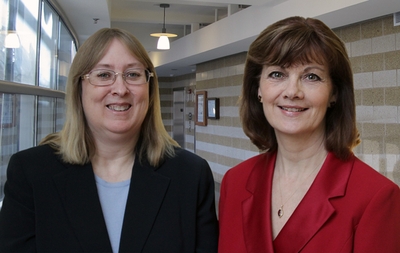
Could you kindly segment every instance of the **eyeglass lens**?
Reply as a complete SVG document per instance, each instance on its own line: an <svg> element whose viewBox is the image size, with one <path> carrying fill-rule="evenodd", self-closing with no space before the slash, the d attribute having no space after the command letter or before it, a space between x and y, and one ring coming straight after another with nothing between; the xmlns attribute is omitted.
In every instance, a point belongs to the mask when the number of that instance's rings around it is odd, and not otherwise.
<svg viewBox="0 0 400 253"><path fill-rule="evenodd" d="M134 85L144 84L148 82L150 77L148 70L144 69L129 69L127 70L123 73L117 73L111 70L101 69L97 69L99 70L94 70L89 73L88 75L89 81L91 84L101 86L110 85L114 83L118 74L121 74L126 83Z"/></svg>

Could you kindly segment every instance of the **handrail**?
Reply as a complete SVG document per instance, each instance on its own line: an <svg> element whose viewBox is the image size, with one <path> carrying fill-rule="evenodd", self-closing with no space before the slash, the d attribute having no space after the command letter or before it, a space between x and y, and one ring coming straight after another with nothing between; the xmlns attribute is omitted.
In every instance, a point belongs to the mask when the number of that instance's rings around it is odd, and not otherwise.
<svg viewBox="0 0 400 253"><path fill-rule="evenodd" d="M45 96L46 97L60 98L64 99L65 97L65 92L42 87L38 86L23 84L12 82L1 80L0 81L0 93L20 94L29 95Z"/></svg>

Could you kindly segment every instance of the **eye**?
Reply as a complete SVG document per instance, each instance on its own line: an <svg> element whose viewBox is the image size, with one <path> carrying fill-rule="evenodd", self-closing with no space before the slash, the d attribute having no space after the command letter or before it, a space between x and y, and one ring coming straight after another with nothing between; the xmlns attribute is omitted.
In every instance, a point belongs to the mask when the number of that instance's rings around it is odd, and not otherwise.
<svg viewBox="0 0 400 253"><path fill-rule="evenodd" d="M96 78L107 80L108 79L112 79L113 75L113 73L111 71L107 70L99 70L95 72L96 76Z"/></svg>
<svg viewBox="0 0 400 253"><path fill-rule="evenodd" d="M282 72L274 71L275 72L271 72L268 76L268 77L276 79L279 79L284 77L284 74Z"/></svg>
<svg viewBox="0 0 400 253"><path fill-rule="evenodd" d="M319 76L313 73L309 73L311 74L306 74L305 77L305 79L307 79L311 81L320 81L321 79Z"/></svg>
<svg viewBox="0 0 400 253"><path fill-rule="evenodd" d="M140 70L131 69L126 71L125 72L125 77L129 79L137 79L141 77L142 75L142 71Z"/></svg>

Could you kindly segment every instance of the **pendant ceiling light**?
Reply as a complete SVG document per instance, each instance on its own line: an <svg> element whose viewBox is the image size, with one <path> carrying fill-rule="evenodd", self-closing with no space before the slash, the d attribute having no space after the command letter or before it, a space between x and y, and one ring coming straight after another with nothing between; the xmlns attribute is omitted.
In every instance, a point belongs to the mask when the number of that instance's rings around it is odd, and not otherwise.
<svg viewBox="0 0 400 253"><path fill-rule="evenodd" d="M159 37L159 39L157 45L157 49L162 50L166 50L170 49L170 46L169 37L177 37L177 35L175 34L170 33L166 33L165 22L165 10L167 7L168 9L170 5L168 4L160 4L160 8L164 8L164 18L162 32L160 33L155 33L149 34L154 37Z"/></svg>

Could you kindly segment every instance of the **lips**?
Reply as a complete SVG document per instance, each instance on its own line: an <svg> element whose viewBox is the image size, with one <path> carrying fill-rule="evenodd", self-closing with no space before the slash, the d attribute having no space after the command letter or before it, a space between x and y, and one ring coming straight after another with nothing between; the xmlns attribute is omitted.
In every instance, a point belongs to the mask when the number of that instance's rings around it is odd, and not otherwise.
<svg viewBox="0 0 400 253"><path fill-rule="evenodd" d="M107 108L113 111L122 112L122 111L126 111L132 106L128 104L124 105L118 105L112 104L114 105L107 105Z"/></svg>
<svg viewBox="0 0 400 253"><path fill-rule="evenodd" d="M303 108L287 107L279 106L280 109L290 112L300 112L308 110L306 109L308 108Z"/></svg>

